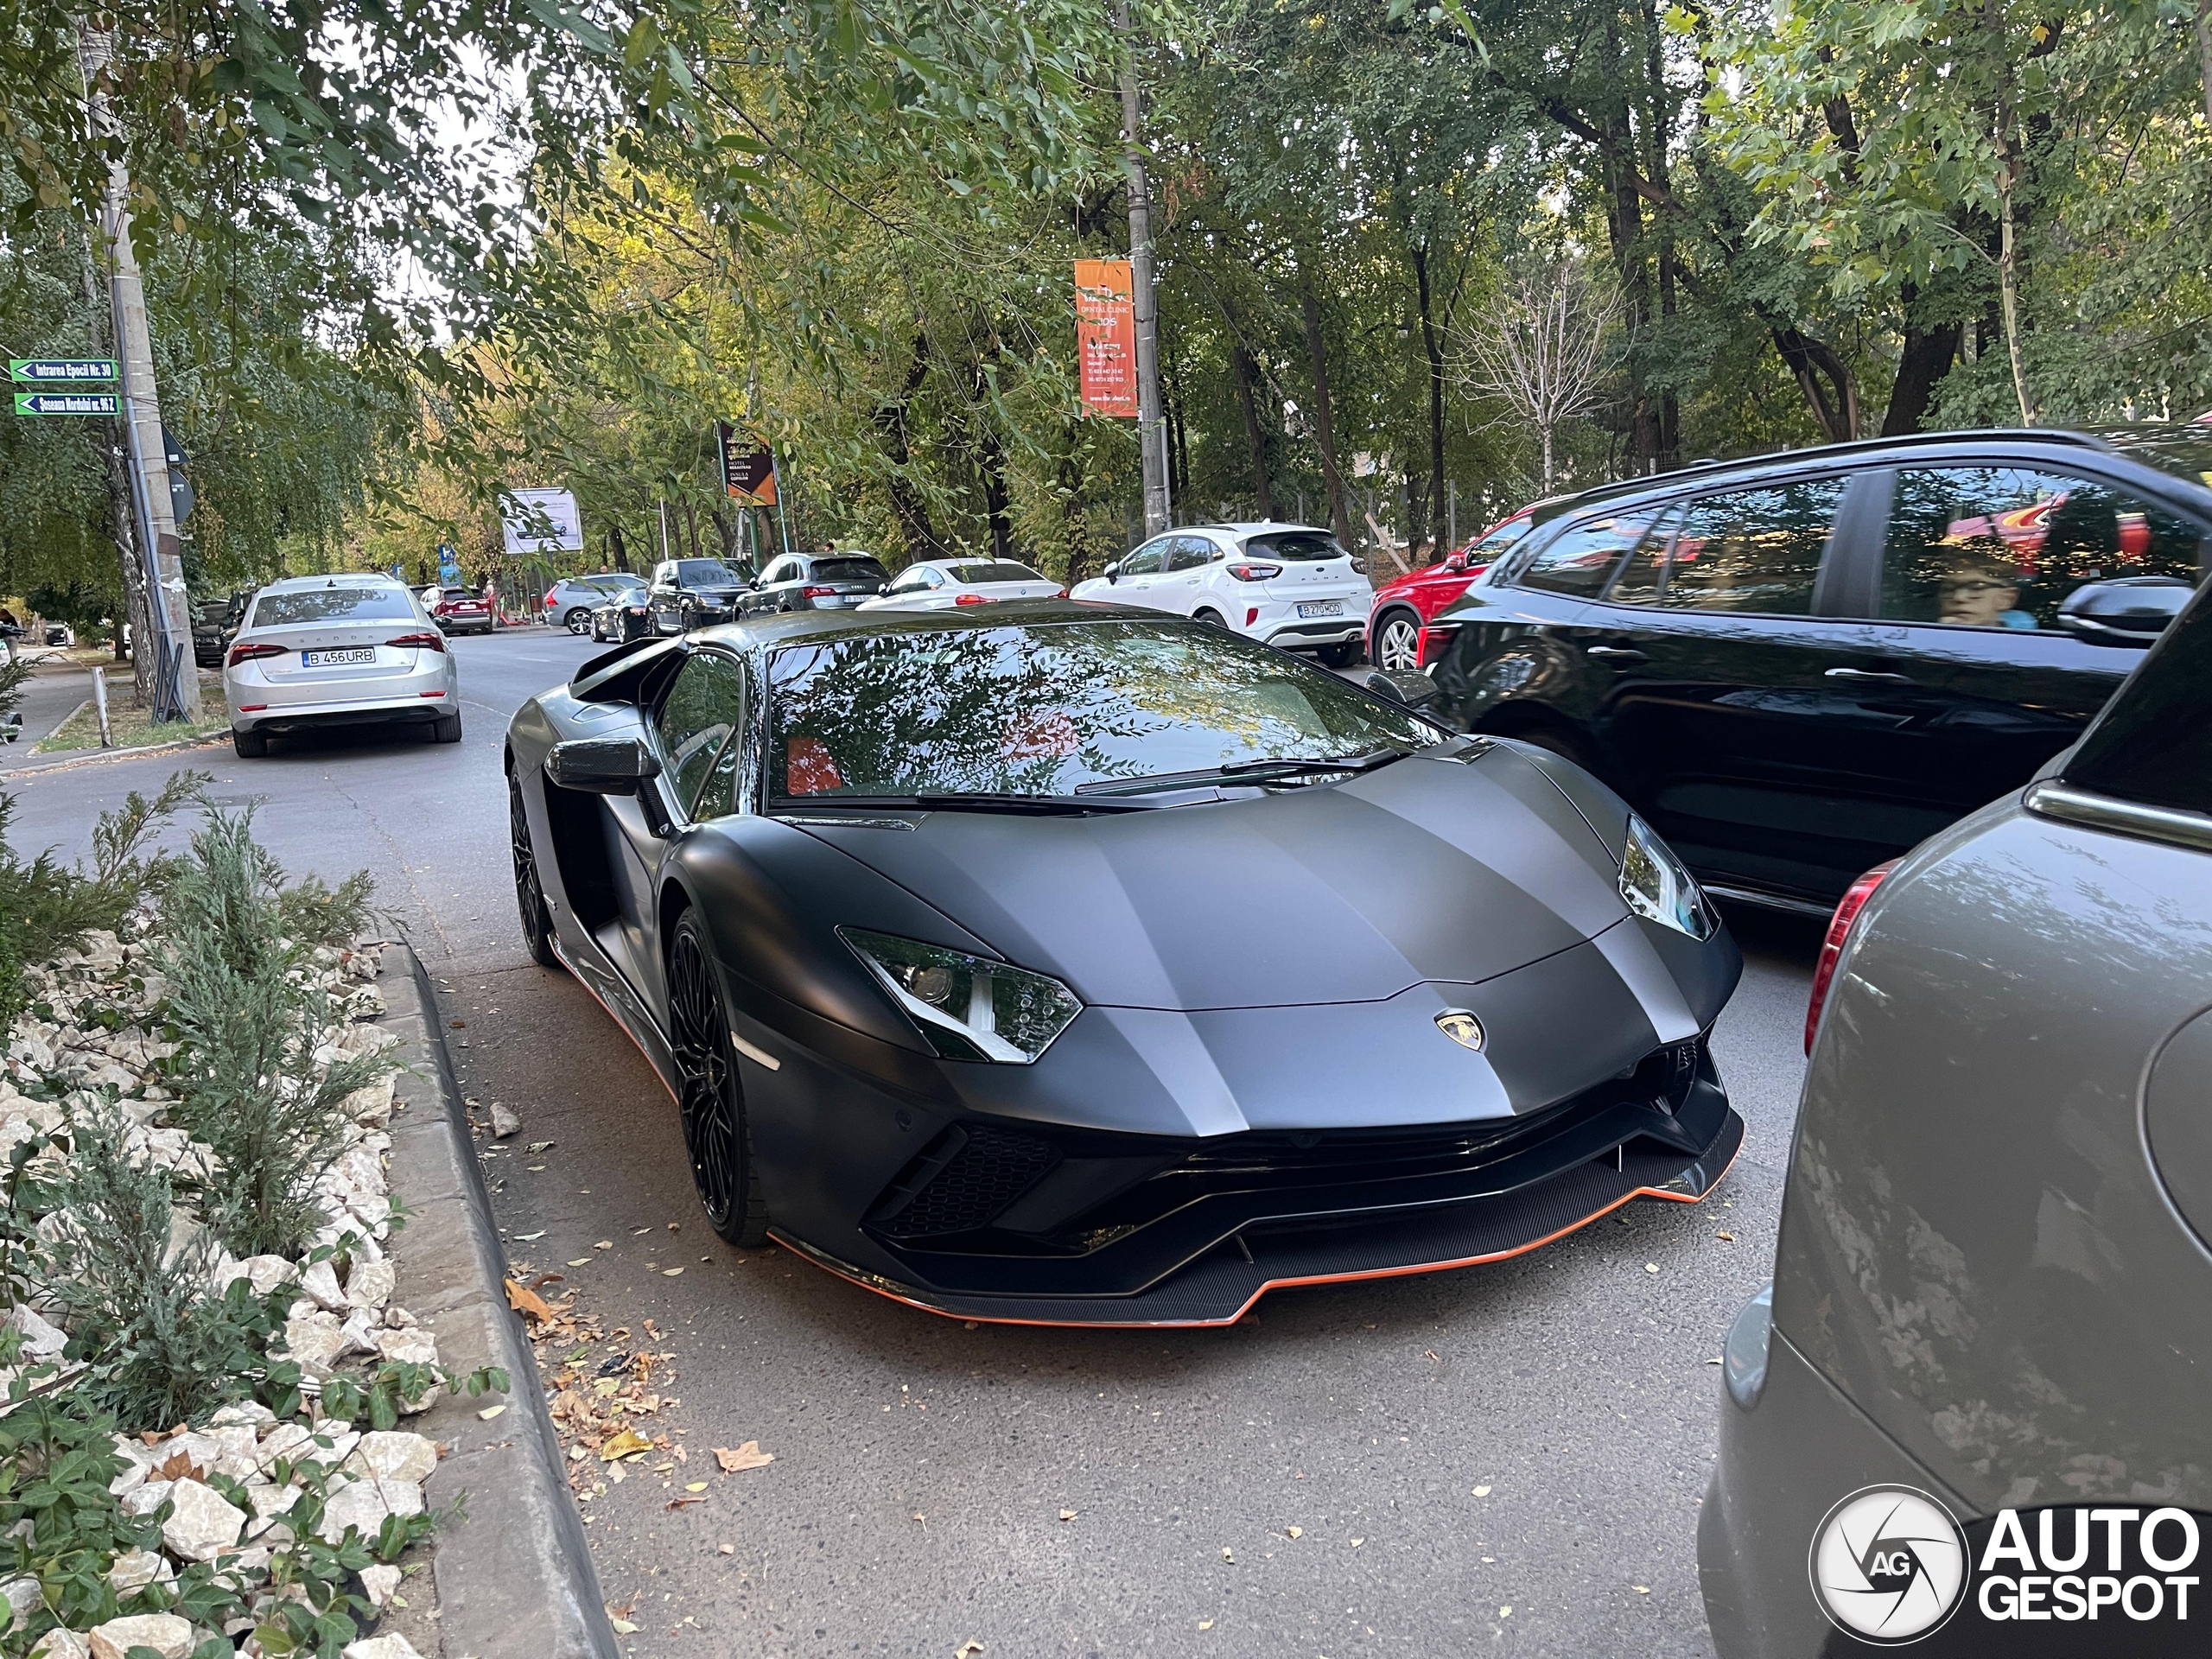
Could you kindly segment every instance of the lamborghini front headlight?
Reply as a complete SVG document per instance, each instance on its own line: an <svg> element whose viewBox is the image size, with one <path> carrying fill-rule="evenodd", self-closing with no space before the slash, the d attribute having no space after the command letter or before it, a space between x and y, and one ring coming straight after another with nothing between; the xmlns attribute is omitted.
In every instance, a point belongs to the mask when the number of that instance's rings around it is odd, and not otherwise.
<svg viewBox="0 0 2212 1659"><path fill-rule="evenodd" d="M1619 880L1621 896L1632 912L1700 941L1709 938L1716 926L1713 912L1694 878L1671 850L1641 818L1632 814L1628 818L1626 842Z"/></svg>
<svg viewBox="0 0 2212 1659"><path fill-rule="evenodd" d="M1027 1065L1037 1059L1081 1011L1081 1004L1065 985L1049 976L952 950L854 928L837 930L943 1058Z"/></svg>

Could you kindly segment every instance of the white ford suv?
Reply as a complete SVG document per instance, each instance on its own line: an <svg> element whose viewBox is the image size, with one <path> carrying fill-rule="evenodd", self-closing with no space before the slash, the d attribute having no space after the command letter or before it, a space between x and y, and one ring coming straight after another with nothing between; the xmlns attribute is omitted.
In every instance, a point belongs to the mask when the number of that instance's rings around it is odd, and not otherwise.
<svg viewBox="0 0 2212 1659"><path fill-rule="evenodd" d="M1315 652L1325 667L1344 667L1357 659L1372 591L1361 567L1326 529L1264 522L1184 526L1143 543L1097 577L1074 586L1070 597L1135 605L1187 615L1281 647Z"/></svg>

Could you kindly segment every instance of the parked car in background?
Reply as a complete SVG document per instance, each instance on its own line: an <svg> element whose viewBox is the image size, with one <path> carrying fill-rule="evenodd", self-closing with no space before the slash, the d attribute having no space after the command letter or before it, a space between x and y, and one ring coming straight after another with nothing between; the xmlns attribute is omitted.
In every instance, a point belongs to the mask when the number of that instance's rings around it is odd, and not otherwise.
<svg viewBox="0 0 2212 1659"><path fill-rule="evenodd" d="M746 614L852 608L881 593L891 577L881 563L866 553L849 551L827 554L786 554L770 562L753 591L741 597L740 612Z"/></svg>
<svg viewBox="0 0 2212 1659"><path fill-rule="evenodd" d="M242 758L264 755L270 737L332 726L386 723L419 726L433 742L458 742L462 732L454 664L443 635L416 594L389 576L346 575L286 579L256 593L225 658L223 682L236 751Z"/></svg>
<svg viewBox="0 0 2212 1659"><path fill-rule="evenodd" d="M1860 872L1901 853L2029 777L2082 732L2202 579L2212 521L2212 443L2183 428L2099 436L2045 430L1958 432L1836 446L1699 468L1589 493L1537 514L1537 526L1429 626L1452 634L1432 665L1444 715L1463 728L1522 737L1576 760L1620 791L1718 893L1824 915Z"/></svg>
<svg viewBox="0 0 2212 1659"><path fill-rule="evenodd" d="M221 667L226 650L236 632L252 595L250 590L204 599L192 607L194 657L197 665L207 667Z"/></svg>
<svg viewBox="0 0 2212 1659"><path fill-rule="evenodd" d="M594 643L627 640L645 636L652 631L650 591L643 579L632 575L615 579L622 585L607 586L588 614L588 630Z"/></svg>
<svg viewBox="0 0 2212 1659"><path fill-rule="evenodd" d="M1807 1559L1833 1505L1866 1488L1910 1489L1948 1510L1971 1544L1961 1564L1941 1527L1891 1533L1936 1538L1956 1611L1933 1652L2194 1654L2203 1643L2172 1618L2175 1578L2126 1579L2149 1554L2195 1553L2199 1516L2212 1510L2212 1427L2203 1371L2212 1344L2212 596L2199 596L2064 759L1855 888L1834 918L1808 1017L1810 1051L1771 1284L1740 1313L1726 1341L1718 1465L1699 1522L1700 1578L1721 1659L1841 1653L1830 1620L1866 1635L1878 1616L1892 1640L1916 1636L1947 1610L1901 1599L1917 1573L1860 1585L1852 1551ZM2082 1645L2047 1640L2082 1617L2083 1577L2101 1573L2107 1637ZM1990 1547L1992 1535L2033 1544L2055 1567ZM2137 1528L2164 1516L2156 1547Z"/></svg>
<svg viewBox="0 0 2212 1659"><path fill-rule="evenodd" d="M1428 652L1448 637L1448 632L1427 632L1427 623L1461 595L1486 567L1526 535L1533 525L1535 508L1529 506L1508 518L1435 564L1395 577L1375 592L1369 613L1366 639L1367 657L1376 667L1395 672L1422 667L1429 659Z"/></svg>
<svg viewBox="0 0 2212 1659"><path fill-rule="evenodd" d="M1096 577L1073 586L1071 597L1131 605L1181 614L1282 647L1313 652L1325 667L1345 667L1359 655L1371 589L1361 565L1326 529L1263 522L1190 525L1147 541Z"/></svg>
<svg viewBox="0 0 2212 1659"><path fill-rule="evenodd" d="M1059 583L1019 563L954 558L919 562L903 569L880 596L862 600L855 609L941 610L1015 599L1066 597Z"/></svg>
<svg viewBox="0 0 2212 1659"><path fill-rule="evenodd" d="M689 558L664 561L656 566L647 590L653 631L662 634L678 633L736 616L741 600L753 587L748 572L715 558Z"/></svg>
<svg viewBox="0 0 2212 1659"><path fill-rule="evenodd" d="M44 628L44 644L49 647L67 648L74 645L75 640L74 630L66 623L48 622Z"/></svg>
<svg viewBox="0 0 2212 1659"><path fill-rule="evenodd" d="M474 632L488 634L493 631L495 614L492 601L467 588L458 586L435 586L424 589L421 597L435 625L448 634Z"/></svg>
<svg viewBox="0 0 2212 1659"><path fill-rule="evenodd" d="M617 593L645 584L642 578L629 573L601 573L564 578L556 582L544 594L543 607L547 620L566 628L572 634L584 634L590 630L592 613Z"/></svg>

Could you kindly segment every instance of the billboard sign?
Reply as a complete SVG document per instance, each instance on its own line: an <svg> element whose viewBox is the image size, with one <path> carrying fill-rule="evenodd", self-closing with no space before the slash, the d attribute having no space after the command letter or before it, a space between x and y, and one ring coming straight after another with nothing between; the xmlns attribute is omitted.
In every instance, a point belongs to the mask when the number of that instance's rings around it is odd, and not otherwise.
<svg viewBox="0 0 2212 1659"><path fill-rule="evenodd" d="M766 507L777 505L778 494L774 457L770 447L728 423L720 423L717 427L724 486L729 497L745 505Z"/></svg>
<svg viewBox="0 0 2212 1659"><path fill-rule="evenodd" d="M1076 307L1081 400L1086 414L1135 418L1138 414L1133 278L1128 260L1076 260L1075 264Z"/></svg>
<svg viewBox="0 0 2212 1659"><path fill-rule="evenodd" d="M506 552L512 555L541 555L556 551L582 552L583 544L580 514L572 492L557 488L524 488L502 492L501 509Z"/></svg>

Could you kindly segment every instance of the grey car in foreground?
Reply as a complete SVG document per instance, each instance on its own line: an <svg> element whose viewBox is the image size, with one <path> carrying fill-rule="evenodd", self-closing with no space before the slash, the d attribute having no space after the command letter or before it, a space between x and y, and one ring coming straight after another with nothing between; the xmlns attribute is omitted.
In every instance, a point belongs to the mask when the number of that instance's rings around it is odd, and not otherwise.
<svg viewBox="0 0 2212 1659"><path fill-rule="evenodd" d="M1846 899L1816 977L1811 1050L1771 1287L1743 1312L1726 1341L1718 1467L1700 1520L1699 1560L1710 1625L1722 1658L1847 1653L1913 1640L1916 1653L2139 1655L2204 1651L2212 1615L2212 603L2201 593L2083 738L2035 780L1929 841Z"/></svg>
<svg viewBox="0 0 2212 1659"><path fill-rule="evenodd" d="M1543 751L1446 733L1396 702L1225 630L1128 607L1020 600L951 613L796 611L617 649L522 707L506 737L518 899L532 956L573 971L639 1044L677 1101L707 1218L732 1243L778 1242L869 1289L963 1319L1131 1325L1229 1324L1272 1287L1434 1270L1519 1254L1638 1198L1697 1201L1721 1178L1743 1136L1705 1042L1741 970L1740 954L1678 861L1615 796Z"/></svg>

